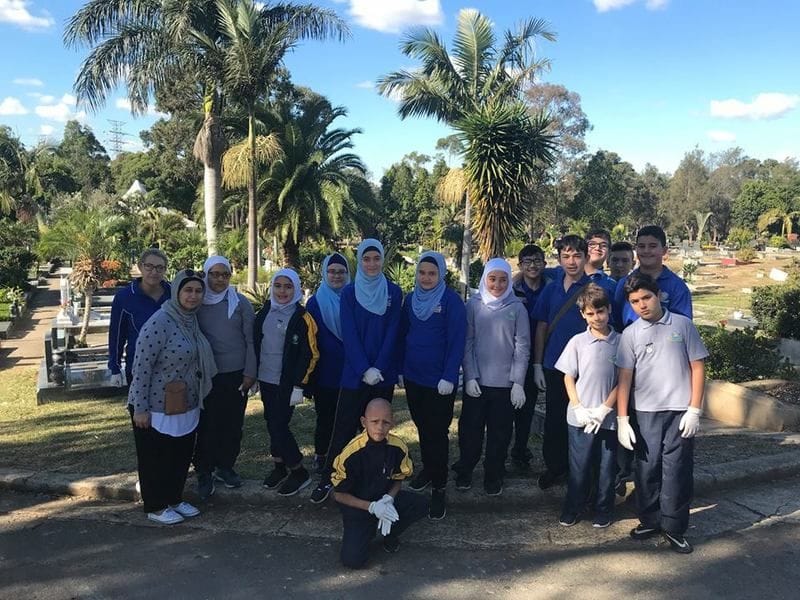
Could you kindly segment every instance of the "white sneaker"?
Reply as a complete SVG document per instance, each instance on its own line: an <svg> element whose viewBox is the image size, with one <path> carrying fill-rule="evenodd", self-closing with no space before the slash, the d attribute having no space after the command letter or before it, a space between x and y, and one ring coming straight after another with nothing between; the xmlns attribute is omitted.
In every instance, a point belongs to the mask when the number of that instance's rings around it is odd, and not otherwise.
<svg viewBox="0 0 800 600"><path fill-rule="evenodd" d="M141 494L141 489L140 482L138 479L135 485L135 491L138 493L136 494Z"/></svg>
<svg viewBox="0 0 800 600"><path fill-rule="evenodd" d="M163 525L172 525L184 521L184 517L173 509L169 507L159 512L151 512L146 514L148 519Z"/></svg>
<svg viewBox="0 0 800 600"><path fill-rule="evenodd" d="M183 517L194 517L200 514L199 509L192 505L184 501L180 503L180 504L168 507Z"/></svg>

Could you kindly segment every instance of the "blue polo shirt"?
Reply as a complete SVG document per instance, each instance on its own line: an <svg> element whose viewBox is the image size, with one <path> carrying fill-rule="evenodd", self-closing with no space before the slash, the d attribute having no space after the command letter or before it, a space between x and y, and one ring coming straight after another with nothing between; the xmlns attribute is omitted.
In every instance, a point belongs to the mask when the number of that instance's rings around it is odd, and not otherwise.
<svg viewBox="0 0 800 600"><path fill-rule="evenodd" d="M568 290L564 291L564 282L565 274L562 270L552 282L547 285L542 292L534 308L531 318L548 323L552 322L565 302L582 287L591 281L590 277L584 274L579 280L571 285ZM585 330L586 324L579 311L575 303L565 312L556 325L546 342L542 364L544 368L554 369L556 362L570 339L575 335Z"/></svg>
<svg viewBox="0 0 800 600"><path fill-rule="evenodd" d="M684 316L691 320L693 316L691 293L683 280L664 266L656 281L660 291L659 297L662 307L670 312ZM630 274L621 279L616 285L616 289L614 293L614 305L615 309L614 322L619 331L623 329L639 318L626 299L624 291L624 284ZM634 269L633 273L638 273L640 269Z"/></svg>
<svg viewBox="0 0 800 600"><path fill-rule="evenodd" d="M528 313L530 322L530 332L531 345L533 344L537 322L533 317L533 310L546 285L552 281L552 277L542 275L540 285L535 291L528 286L523 278L513 284L513 288L515 295L522 300ZM533 353L531 351L531 359Z"/></svg>

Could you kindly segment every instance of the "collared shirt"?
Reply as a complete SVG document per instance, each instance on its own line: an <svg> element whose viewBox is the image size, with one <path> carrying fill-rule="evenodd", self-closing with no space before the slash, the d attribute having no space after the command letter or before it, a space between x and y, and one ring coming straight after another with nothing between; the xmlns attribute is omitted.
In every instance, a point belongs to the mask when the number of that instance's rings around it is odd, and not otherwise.
<svg viewBox="0 0 800 600"><path fill-rule="evenodd" d="M556 369L576 379L576 388L581 405L587 408L595 408L604 402L617 382L617 370L615 364L620 335L612 329L606 337L596 337L588 327L584 332L577 334L571 338L555 364ZM616 416L613 410L603 422L602 429L616 429ZM578 428L578 422L575 417L574 408L570 407L567 412L567 423Z"/></svg>
<svg viewBox="0 0 800 600"><path fill-rule="evenodd" d="M349 442L340 455L335 458L333 465L334 469L331 480L335 490L341 493L347 493L366 501L376 501L389 491L396 481L401 481L412 475L413 469L407 446L402 439L390 433L385 440L378 442L371 440L365 430Z"/></svg>
<svg viewBox="0 0 800 600"><path fill-rule="evenodd" d="M672 410L686 410L691 400L691 377L690 362L705 359L708 353L692 320L664 309L663 317L654 322L639 319L626 328L620 339L616 363L619 368L632 369L634 373L635 410L645 412L652 412Z"/></svg>
<svg viewBox="0 0 800 600"><path fill-rule="evenodd" d="M662 307L674 314L683 315L691 320L693 316L691 293L683 280L664 266L656 281L660 291L659 296ZM639 318L625 298L624 285L630 274L622 278L616 285L616 289L614 293L614 300L615 314L614 323L618 330L623 329ZM640 269L636 269L630 273L638 273Z"/></svg>

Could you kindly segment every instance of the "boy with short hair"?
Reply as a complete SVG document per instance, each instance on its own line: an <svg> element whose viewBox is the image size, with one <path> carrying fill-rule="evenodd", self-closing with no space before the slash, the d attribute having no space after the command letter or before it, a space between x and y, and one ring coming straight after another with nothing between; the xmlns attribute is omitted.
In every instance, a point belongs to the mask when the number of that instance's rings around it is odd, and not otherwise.
<svg viewBox="0 0 800 600"><path fill-rule="evenodd" d="M347 567L360 568L367 562L369 544L379 528L384 537L383 546L386 552L393 553L399 549L399 536L408 526L428 514L428 503L425 497L417 493L401 490L402 481L412 474L413 468L406 444L399 438L389 433L393 425L391 404L386 399L376 398L367 403L364 415L360 419L364 431L355 437L334 460L332 479L335 500L339 503L343 521L343 535L340 560Z"/></svg>
<svg viewBox="0 0 800 600"><path fill-rule="evenodd" d="M694 437L700 428L704 390L704 359L709 355L691 319L662 308L658 285L650 276L634 272L624 282L624 291L627 301L640 318L622 332L617 354L618 378L618 438L621 445L636 452L635 470L636 502L640 524L629 533L635 539L645 539L661 532L675 552L686 554L692 552L692 546L684 537L689 518L689 506L693 491L693 461ZM634 429L630 422L630 396L635 391L634 411L638 425Z"/></svg>
<svg viewBox="0 0 800 600"><path fill-rule="evenodd" d="M617 440L613 410L616 400L616 368L614 363L619 342L619 334L609 327L610 301L605 291L595 284L590 284L578 295L577 302L580 313L588 325L587 330L571 338L556 363L555 368L564 374L564 381L569 401L567 413L569 452L569 467L568 488L560 519L561 525L569 527L576 523L590 496L590 488L593 484L593 470L598 474L595 492L595 511L593 525L597 529L611 525L614 502Z"/></svg>
<svg viewBox="0 0 800 600"><path fill-rule="evenodd" d="M603 229L594 229L587 233L585 237L587 244L587 263L584 269L588 275L592 276L595 283L601 283L597 279L601 279L609 276L603 271L609 252L611 241L609 232Z"/></svg>
<svg viewBox="0 0 800 600"><path fill-rule="evenodd" d="M628 241L618 241L611 245L608 261L609 272L609 276L616 281L618 281L629 274L633 268L634 262L634 252L633 247Z"/></svg>

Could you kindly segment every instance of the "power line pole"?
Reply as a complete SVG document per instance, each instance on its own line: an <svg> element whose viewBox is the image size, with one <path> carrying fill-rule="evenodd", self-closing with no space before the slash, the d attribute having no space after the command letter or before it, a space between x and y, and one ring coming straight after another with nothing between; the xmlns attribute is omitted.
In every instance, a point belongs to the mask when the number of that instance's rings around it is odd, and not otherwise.
<svg viewBox="0 0 800 600"><path fill-rule="evenodd" d="M131 136L122 129L126 123L124 121L108 119L108 121L111 125L111 131L105 132L111 135L110 145L113 152L117 155L123 151L124 145L128 142L123 138Z"/></svg>

